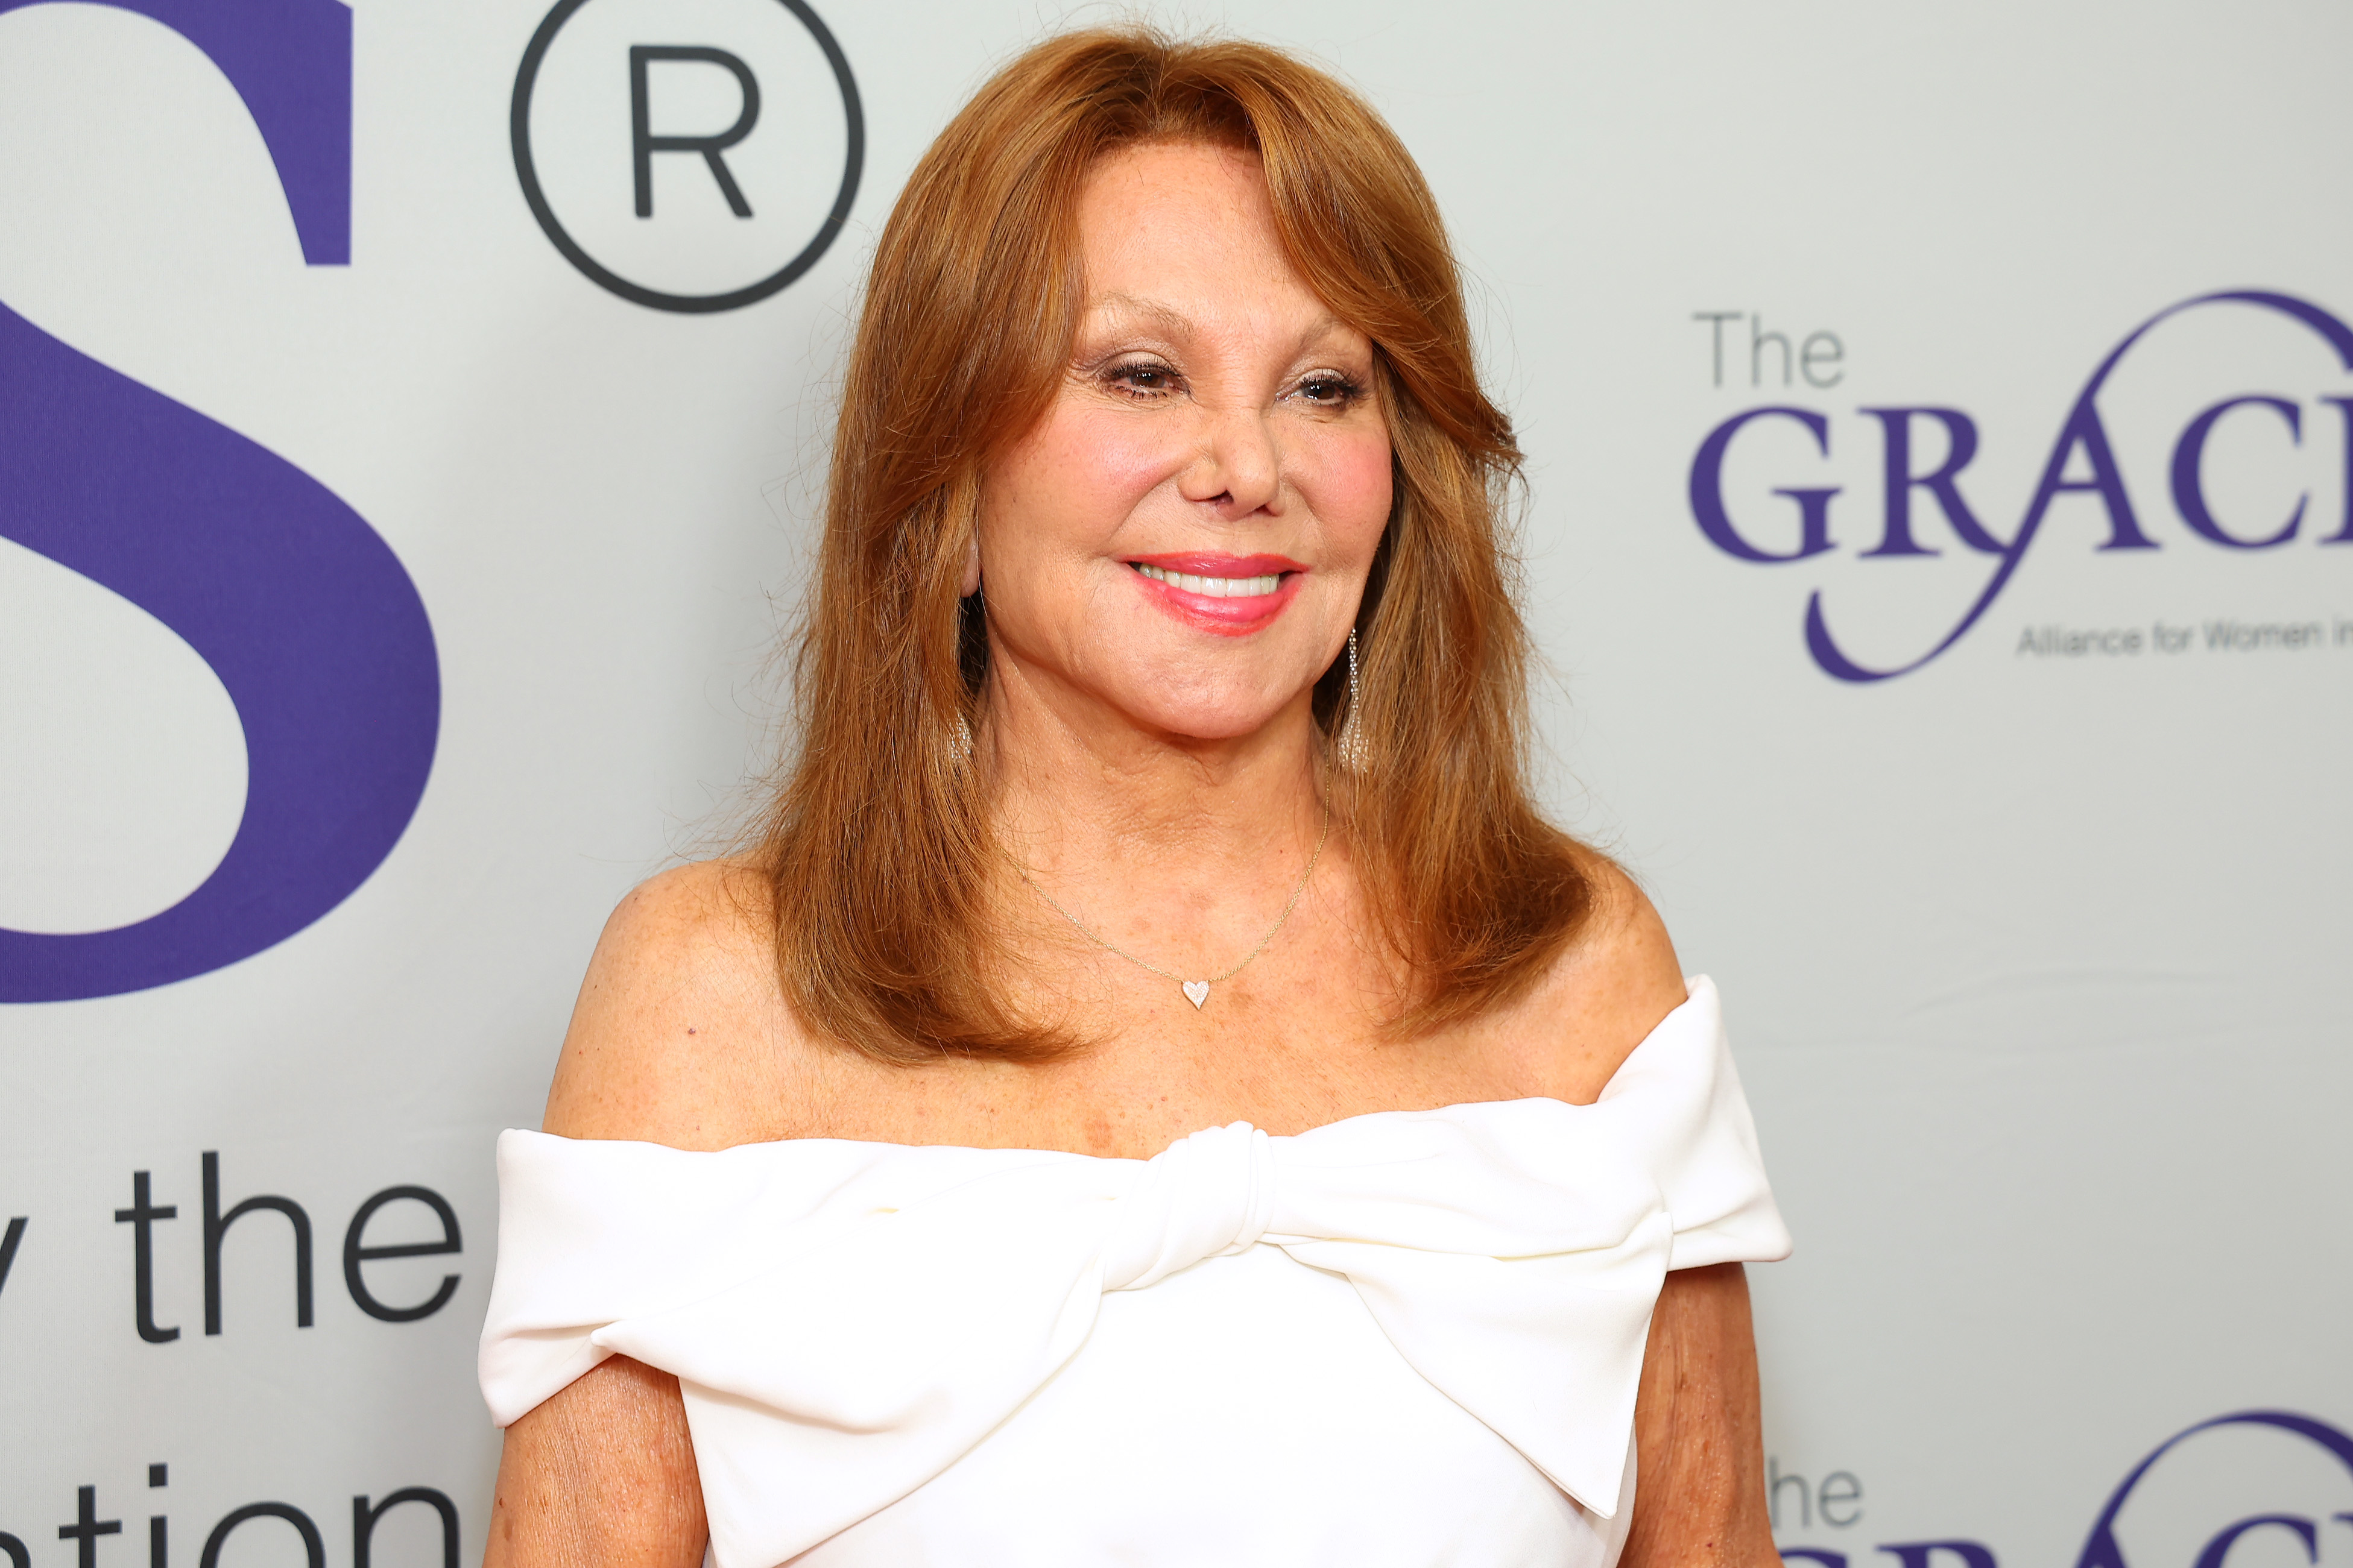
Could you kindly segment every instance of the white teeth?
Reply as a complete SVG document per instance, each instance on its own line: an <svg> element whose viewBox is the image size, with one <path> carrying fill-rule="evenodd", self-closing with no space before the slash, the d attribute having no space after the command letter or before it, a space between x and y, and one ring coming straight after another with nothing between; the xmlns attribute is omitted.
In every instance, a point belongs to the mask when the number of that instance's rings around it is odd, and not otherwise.
<svg viewBox="0 0 2353 1568"><path fill-rule="evenodd" d="M1138 563L1134 567L1141 574L1187 592L1212 597L1242 597L1271 595L1280 588L1281 574L1233 578L1208 577L1170 572L1158 567Z"/></svg>

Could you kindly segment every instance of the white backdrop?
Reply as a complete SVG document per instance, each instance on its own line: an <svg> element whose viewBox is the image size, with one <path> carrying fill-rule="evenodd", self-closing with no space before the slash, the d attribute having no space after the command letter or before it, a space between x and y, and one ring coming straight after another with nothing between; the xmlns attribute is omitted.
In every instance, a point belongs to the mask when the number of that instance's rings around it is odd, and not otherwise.
<svg viewBox="0 0 2353 1568"><path fill-rule="evenodd" d="M2222 6L1274 3L1152 11L1307 48L1368 90L1425 163L1472 270L1492 370L1534 456L1526 552L1558 810L1645 879L1694 970L1718 978L1799 1256L1756 1274L1778 1539L1825 1568L2277 1568L2353 1565L2353 1177L2348 1148L2353 645L2353 212L2345 178L2353 13L2317 1ZM723 826L777 710L766 654L803 579L831 374L863 258L905 169L990 64L1078 12L1044 5L814 2L856 88L862 144L845 226L810 260L854 141L834 68L783 0L423 0L0 4L0 1527L34 1563L140 1561L159 1517L178 1561L247 1565L360 1560L351 1500L430 1489L379 1516L375 1562L439 1562L439 1503L479 1554L496 1449L470 1370L494 1242L493 1133L535 1119L578 973L614 900ZM649 217L635 216L629 46L721 48L756 80L762 111L723 156L748 218L692 152L649 152ZM742 116L741 79L709 58L647 62L650 134L720 133ZM524 130L548 223L526 201L512 133L519 68L548 25ZM218 1333L206 1331L206 1155L218 1214L256 1194L288 1199L216 1227ZM298 1327L292 1208L310 1228L311 1323ZM666 308L755 289L801 258L804 273L733 309ZM2189 1436L2128 1487L2141 1458L2199 1422L2275 1412Z"/></svg>

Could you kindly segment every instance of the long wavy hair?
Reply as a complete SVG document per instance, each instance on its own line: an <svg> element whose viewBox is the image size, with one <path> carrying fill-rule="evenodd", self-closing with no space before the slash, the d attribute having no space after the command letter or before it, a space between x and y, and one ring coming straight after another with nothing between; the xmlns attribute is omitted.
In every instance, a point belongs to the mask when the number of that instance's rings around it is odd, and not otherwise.
<svg viewBox="0 0 2353 1568"><path fill-rule="evenodd" d="M1351 715L1344 660L1319 681L1314 707L1324 751L1353 717L1352 765L1327 770L1378 937L1409 979L1388 1026L1409 1034L1477 1014L1525 992L1577 932L1596 899L1593 854L1542 818L1528 788L1527 640L1504 534L1521 459L1509 422L1481 390L1457 265L1428 184L1396 134L1361 98L1329 76L1274 48L1236 40L1186 41L1132 28L1070 33L1032 48L998 71L943 132L913 172L881 237L843 379L818 573L796 667L799 742L758 826L754 857L772 895L776 963L786 995L807 1027L879 1059L912 1063L948 1053L1041 1060L1077 1042L1016 1006L1006 994L1002 860L965 739L977 728L987 659L983 595L959 598L987 463L1042 418L1066 370L1086 292L1075 216L1083 182L1107 153L1140 143L1190 141L1256 153L1287 257L1337 316L1370 338L1393 450L1394 503L1358 616L1362 700Z"/></svg>

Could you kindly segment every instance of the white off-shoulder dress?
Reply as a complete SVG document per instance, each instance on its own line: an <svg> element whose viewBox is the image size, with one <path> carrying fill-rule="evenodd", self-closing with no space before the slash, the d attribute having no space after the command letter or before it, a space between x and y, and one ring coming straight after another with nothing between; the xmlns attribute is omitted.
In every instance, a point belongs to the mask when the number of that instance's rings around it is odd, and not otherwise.
<svg viewBox="0 0 2353 1568"><path fill-rule="evenodd" d="M1701 977L1588 1107L1542 1098L1363 1115L1283 1138L1240 1123L1194 1133L1147 1162L1042 1152L802 1140L701 1152L509 1131L500 1139L501 1233L480 1375L494 1419L509 1425L613 1352L679 1376L720 1568L1610 1568L1631 1514L1631 1420L1649 1318L1667 1269L1786 1256L1789 1240L1769 1192L1711 984Z"/></svg>

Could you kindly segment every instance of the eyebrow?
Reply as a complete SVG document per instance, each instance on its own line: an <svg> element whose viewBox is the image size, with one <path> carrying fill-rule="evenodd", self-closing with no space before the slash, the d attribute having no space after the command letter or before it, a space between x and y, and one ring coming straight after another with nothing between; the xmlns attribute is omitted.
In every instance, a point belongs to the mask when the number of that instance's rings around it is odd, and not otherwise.
<svg viewBox="0 0 2353 1568"><path fill-rule="evenodd" d="M1168 305L1122 292L1113 292L1099 296L1094 305L1098 310L1142 318L1170 337L1190 337L1198 330L1190 317ZM1299 337L1303 344L1333 329L1345 327L1345 323L1328 311L1308 325Z"/></svg>
<svg viewBox="0 0 2353 1568"><path fill-rule="evenodd" d="M1189 317L1169 306L1125 293L1113 292L1099 297L1095 308L1113 313L1144 318L1171 336L1187 336L1196 330Z"/></svg>

